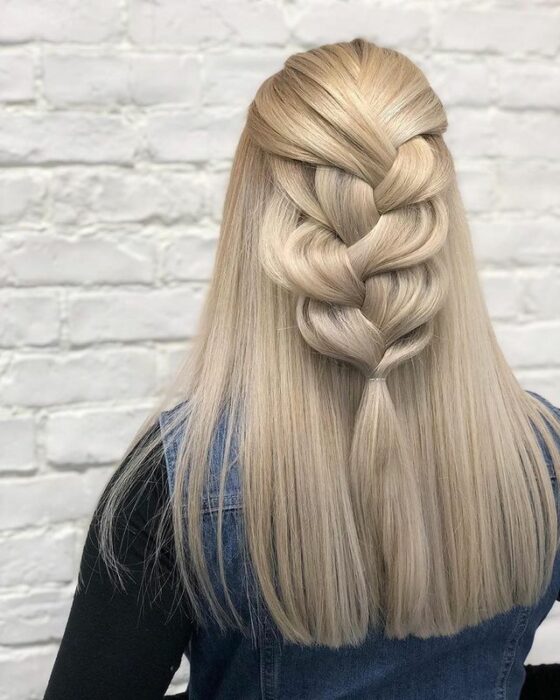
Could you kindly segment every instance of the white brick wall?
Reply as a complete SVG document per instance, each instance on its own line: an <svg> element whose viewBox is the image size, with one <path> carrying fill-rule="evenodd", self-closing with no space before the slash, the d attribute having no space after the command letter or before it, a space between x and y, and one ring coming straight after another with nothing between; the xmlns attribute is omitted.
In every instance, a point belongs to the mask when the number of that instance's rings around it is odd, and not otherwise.
<svg viewBox="0 0 560 700"><path fill-rule="evenodd" d="M211 268L228 170L248 103L259 83L280 67L287 54L316 44L361 36L402 49L424 68L449 110L449 142L456 159L490 310L507 356L524 384L560 404L560 138L560 9L557 0L379 0L0 0L0 283L3 287L0 312L0 700L30 700L42 697L73 592L84 533L96 498L161 383L180 359L195 322ZM560 615L556 612L539 630L531 661L559 661Z"/></svg>

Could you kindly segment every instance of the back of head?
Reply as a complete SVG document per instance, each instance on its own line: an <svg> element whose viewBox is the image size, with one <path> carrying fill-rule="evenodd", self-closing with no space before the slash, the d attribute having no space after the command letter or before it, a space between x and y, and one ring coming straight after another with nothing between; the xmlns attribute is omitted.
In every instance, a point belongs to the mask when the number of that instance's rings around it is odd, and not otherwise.
<svg viewBox="0 0 560 700"><path fill-rule="evenodd" d="M361 641L371 625L382 625L389 636L449 634L517 605L536 601L550 577L557 545L556 508L547 465L536 434L542 435L556 468L560 458L546 421L560 430L556 417L518 384L498 347L483 299L452 159L443 138L447 123L444 108L421 70L401 54L359 39L294 54L259 89L249 109L232 168L214 273L191 361L180 379L189 403L189 430L178 461L174 505L177 528L189 536L189 563L182 566L188 591L200 590L220 620L227 617L211 591L200 533L200 501L213 431L223 410L228 410L239 447L248 552L267 607L286 639L334 646ZM182 515L186 497L188 517Z"/></svg>
<svg viewBox="0 0 560 700"><path fill-rule="evenodd" d="M454 173L450 156L442 137L446 124L445 111L421 72L403 55L358 40L350 44L329 46L289 58L283 71L262 86L249 111L247 132L269 157L269 167L277 188L266 205L260 245L261 260L270 277L297 297L297 322L304 339L318 352L351 363L367 377L385 379L395 367L419 354L432 338L434 317L445 299L447 271L438 254L447 239L448 212L443 195Z"/></svg>

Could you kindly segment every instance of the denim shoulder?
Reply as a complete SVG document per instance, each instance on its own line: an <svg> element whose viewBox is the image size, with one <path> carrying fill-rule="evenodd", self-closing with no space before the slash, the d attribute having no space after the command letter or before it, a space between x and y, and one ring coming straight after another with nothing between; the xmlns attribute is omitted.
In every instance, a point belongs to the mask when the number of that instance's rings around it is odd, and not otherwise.
<svg viewBox="0 0 560 700"><path fill-rule="evenodd" d="M207 510L218 508L219 499L222 465L226 467L226 475L224 487L224 508L238 505L241 491L240 484L239 466L237 445L233 436L228 452L228 459L224 462L227 438L228 422L228 415L223 412L217 424L210 449L210 462L208 468L203 507ZM188 428L188 401L184 400L172 408L161 413L159 417L159 421L170 493L174 492L176 464L182 441Z"/></svg>
<svg viewBox="0 0 560 700"><path fill-rule="evenodd" d="M539 443L544 454L553 481L557 481L557 476L552 462L552 458L549 449L539 433L538 435ZM557 407L541 395L533 391L527 390L527 392L536 398L542 403L560 420L560 408ZM553 435L556 443L560 448L560 435L547 420L547 422L550 428L550 431Z"/></svg>

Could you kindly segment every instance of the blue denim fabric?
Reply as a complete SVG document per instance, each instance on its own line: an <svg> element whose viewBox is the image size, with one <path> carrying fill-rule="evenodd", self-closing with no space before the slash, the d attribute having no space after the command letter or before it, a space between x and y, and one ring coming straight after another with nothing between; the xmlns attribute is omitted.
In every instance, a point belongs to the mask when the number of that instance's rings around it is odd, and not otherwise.
<svg viewBox="0 0 560 700"><path fill-rule="evenodd" d="M235 459L227 480L223 528L226 575L235 605L254 634L218 630L213 622L197 628L185 652L191 664L188 695L192 700L251 699L270 700L283 699L424 700L511 700L519 698L525 675L524 662L531 647L536 629L550 610L560 590L560 549L557 555L552 579L546 593L536 605L529 607L520 606L452 636L441 636L423 640L412 636L402 640L392 640L373 630L361 646L332 650L324 646L305 647L284 642L263 605L240 550L242 528L240 483L238 465ZM210 562L210 573L220 592L215 545L219 455L223 452L224 424L217 432L208 492L204 504L204 536ZM180 429L165 439L164 445L170 489L174 482L174 466ZM557 480L549 460L550 473L560 514L560 499ZM163 426L176 408L161 413L160 422ZM551 406L544 398L535 394L540 400Z"/></svg>

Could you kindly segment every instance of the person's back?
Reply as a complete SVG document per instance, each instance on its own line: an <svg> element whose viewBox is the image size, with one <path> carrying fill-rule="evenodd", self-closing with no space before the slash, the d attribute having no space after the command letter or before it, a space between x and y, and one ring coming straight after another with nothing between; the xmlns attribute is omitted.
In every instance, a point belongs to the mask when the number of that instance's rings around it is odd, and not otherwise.
<svg viewBox="0 0 560 700"><path fill-rule="evenodd" d="M531 647L536 630L560 595L560 549L556 557L552 578L546 592L533 606L519 606L454 634L423 639L411 635L403 639L389 639L379 630L372 630L361 644L337 649L320 646L305 646L286 642L259 599L254 581L247 582L247 564L240 541L243 501L240 473L242 469L234 448L231 452L231 465L224 491L223 529L225 572L230 592L250 634L220 630L212 621L192 632L186 652L190 663L189 698L196 700L204 698L266 698L272 700L299 698L346 698L356 700L447 700L451 698L485 700L519 698L525 675L524 662ZM203 531L212 580L219 591L220 585L216 539L216 521L219 502L219 477L227 431L223 417L214 440L209 483L203 506ZM175 461L184 427L181 423L166 431L177 411L177 407L160 415L169 490L173 490ZM551 481L560 513L560 492L555 471L547 455ZM538 395L532 394L546 404L560 417L560 410Z"/></svg>
<svg viewBox="0 0 560 700"><path fill-rule="evenodd" d="M148 608L158 645L124 622L132 662L143 668L132 678L135 698L160 698L183 650L191 661L190 698L326 698L473 699L518 697L524 676L523 665L537 627L560 591L558 474L560 470L560 413L538 395L524 391L501 354L484 301L452 159L443 138L447 123L444 109L422 72L401 54L358 39L293 55L257 90L232 165L213 277L188 364L183 364L164 398L136 435L149 438L123 463L102 497L89 542L99 538L102 561L116 574L131 550L164 564L174 585L162 580L159 602ZM154 512L142 498L161 478L163 462L168 472ZM176 595L182 612L166 627L161 617ZM65 681L55 672L46 698L56 700ZM74 666L72 633L67 633L60 653ZM134 612L130 591L118 605ZM101 601L107 592L104 576L97 593ZM111 646L104 656L123 661ZM87 623L103 615L96 606ZM122 545L132 532L135 546ZM91 664L79 666L91 678Z"/></svg>

